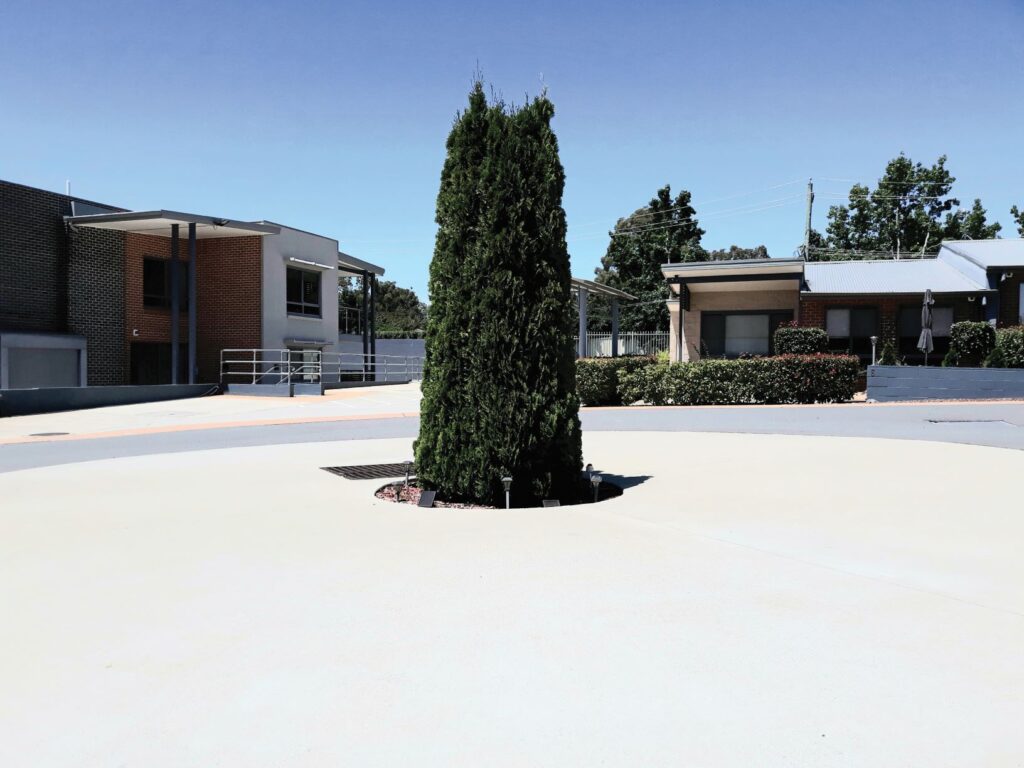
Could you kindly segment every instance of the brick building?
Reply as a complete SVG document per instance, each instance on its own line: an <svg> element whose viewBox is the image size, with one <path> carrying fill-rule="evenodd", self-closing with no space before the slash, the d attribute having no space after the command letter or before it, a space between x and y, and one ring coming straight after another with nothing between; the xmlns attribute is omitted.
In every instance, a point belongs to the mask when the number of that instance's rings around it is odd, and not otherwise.
<svg viewBox="0 0 1024 768"><path fill-rule="evenodd" d="M947 351L950 325L961 320L986 320L999 327L1024 324L1024 239L993 240L944 242L936 258L837 262L805 262L800 259L772 259L668 264L661 267L673 296L668 302L671 320L670 357L675 360L696 360L702 357L734 357L745 354L770 354L774 330L782 323L791 322L827 329L832 350L851 352L870 362L874 336L879 348L890 340L908 363L923 362L923 354L916 349L924 291L932 290L935 360Z"/></svg>
<svg viewBox="0 0 1024 768"><path fill-rule="evenodd" d="M245 222L171 211L132 211L0 180L0 388L210 382L219 381L221 351L228 348L332 351L338 348L338 280L353 275L364 282L363 347L370 353L374 348L372 313L374 286L384 269L340 253L337 240L266 221Z"/></svg>

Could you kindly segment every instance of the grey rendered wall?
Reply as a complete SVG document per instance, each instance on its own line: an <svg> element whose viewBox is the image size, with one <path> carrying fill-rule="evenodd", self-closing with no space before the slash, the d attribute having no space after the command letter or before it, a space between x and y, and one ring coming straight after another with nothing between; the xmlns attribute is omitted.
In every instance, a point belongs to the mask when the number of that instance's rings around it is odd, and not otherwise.
<svg viewBox="0 0 1024 768"><path fill-rule="evenodd" d="M332 343L338 338L337 316L338 310L337 273L338 245L336 240L282 226L280 234L264 236L263 241L262 345L266 349L282 349L287 347L286 339L322 340ZM289 266L321 273L321 318L289 316L286 307L286 271ZM289 261L290 257L321 264L328 268L318 268ZM330 343L324 351L335 351Z"/></svg>
<svg viewBox="0 0 1024 768"><path fill-rule="evenodd" d="M83 409L98 407L180 399L219 394L219 385L198 384L193 385L104 386L10 390L0 390L0 417Z"/></svg>
<svg viewBox="0 0 1024 768"><path fill-rule="evenodd" d="M948 399L1013 399L1024 398L1024 369L970 368L957 368L902 366L869 366L867 381L867 399L881 402L894 401Z"/></svg>

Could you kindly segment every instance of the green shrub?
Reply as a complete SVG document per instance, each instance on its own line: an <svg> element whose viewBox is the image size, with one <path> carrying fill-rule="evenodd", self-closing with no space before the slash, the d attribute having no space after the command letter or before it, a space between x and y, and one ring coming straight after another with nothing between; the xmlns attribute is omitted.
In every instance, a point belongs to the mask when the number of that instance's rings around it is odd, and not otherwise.
<svg viewBox="0 0 1024 768"><path fill-rule="evenodd" d="M879 365L895 366L902 364L896 352L896 346L892 340L888 340L883 344L878 361Z"/></svg>
<svg viewBox="0 0 1024 768"><path fill-rule="evenodd" d="M621 377L655 364L656 359L651 357L619 357L615 358L595 358L577 359L576 364L577 393L582 404L589 406L622 405L623 401L620 391L620 381Z"/></svg>
<svg viewBox="0 0 1024 768"><path fill-rule="evenodd" d="M783 355L779 356L732 360L709 360L692 363L657 364L623 375L620 390L623 402L630 403L642 401L652 405L704 405L838 402L852 400L860 367L857 357L836 355Z"/></svg>
<svg viewBox="0 0 1024 768"><path fill-rule="evenodd" d="M791 354L813 354L826 353L828 349L828 335L824 328L798 326L794 323L789 323L778 327L774 334L774 347L776 355Z"/></svg>
<svg viewBox="0 0 1024 768"><path fill-rule="evenodd" d="M989 323L980 321L964 321L953 323L950 332L950 348L942 362L942 366L953 366L976 367L981 365L985 361L995 348L996 340L995 330Z"/></svg>
<svg viewBox="0 0 1024 768"><path fill-rule="evenodd" d="M984 365L988 367L999 368L1024 368L1024 325L1015 327L1005 328L996 331L996 346L986 359Z"/></svg>

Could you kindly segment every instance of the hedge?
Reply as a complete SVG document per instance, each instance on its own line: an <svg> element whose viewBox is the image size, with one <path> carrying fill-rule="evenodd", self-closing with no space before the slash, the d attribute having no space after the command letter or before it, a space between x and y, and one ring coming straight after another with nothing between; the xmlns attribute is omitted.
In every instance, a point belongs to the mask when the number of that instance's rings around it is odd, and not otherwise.
<svg viewBox="0 0 1024 768"><path fill-rule="evenodd" d="M1024 325L996 330L996 346L985 361L985 367L1004 368L1024 368Z"/></svg>
<svg viewBox="0 0 1024 768"><path fill-rule="evenodd" d="M804 355L824 353L828 353L828 335L824 328L812 327L802 327L789 323L778 327L774 334L774 347L776 355L791 354L800 354Z"/></svg>
<svg viewBox="0 0 1024 768"><path fill-rule="evenodd" d="M692 363L677 363L650 365L622 375L619 390L622 402L631 403L642 401L652 405L704 405L839 402L851 400L855 392L860 365L858 358L852 356L819 354L815 355L791 355L733 360L710 360Z"/></svg>
<svg viewBox="0 0 1024 768"><path fill-rule="evenodd" d="M576 360L576 370L577 392L581 403L588 406L611 405L623 405L619 388L621 375L631 373L656 364L655 357L616 357L614 358L585 358Z"/></svg>
<svg viewBox="0 0 1024 768"><path fill-rule="evenodd" d="M963 321L952 324L950 332L950 345L949 350L942 362L942 366L955 366L978 367L989 357L996 345L996 335L995 330L989 323L981 321Z"/></svg>

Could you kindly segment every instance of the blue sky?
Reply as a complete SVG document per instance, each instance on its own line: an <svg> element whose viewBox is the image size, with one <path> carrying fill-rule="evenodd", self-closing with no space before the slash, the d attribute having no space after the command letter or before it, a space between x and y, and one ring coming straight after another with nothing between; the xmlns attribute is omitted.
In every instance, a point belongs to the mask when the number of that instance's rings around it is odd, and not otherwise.
<svg viewBox="0 0 1024 768"><path fill-rule="evenodd" d="M708 247L766 244L773 256L787 256L802 239L804 186L809 175L816 178L815 226L823 228L828 204L854 179L872 182L899 151L929 163L945 152L962 200L978 196L1011 237L1008 208L1024 201L1024 2L748 3L513 3L263 2L51 2L7 0L0 5L0 178L60 191L69 177L75 194L136 209L161 207L235 218L266 218L339 238L343 250L387 266L388 277L424 295L434 233L433 212L446 135L478 65L489 84L513 102L548 86L567 177L565 197L574 274L590 277L607 245L607 231L617 219L643 204L665 183L692 191Z"/></svg>

